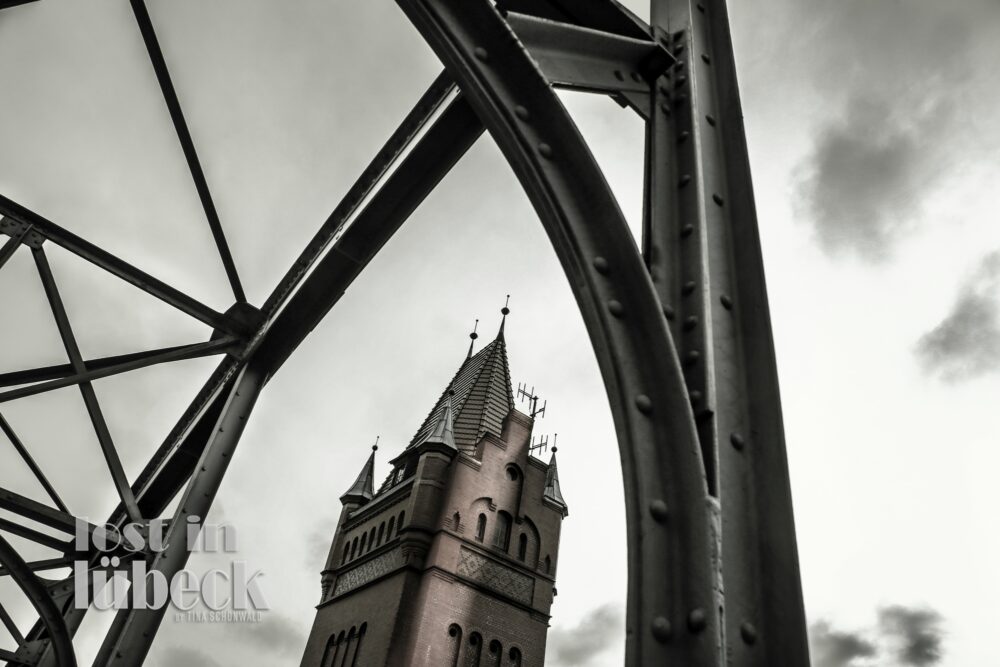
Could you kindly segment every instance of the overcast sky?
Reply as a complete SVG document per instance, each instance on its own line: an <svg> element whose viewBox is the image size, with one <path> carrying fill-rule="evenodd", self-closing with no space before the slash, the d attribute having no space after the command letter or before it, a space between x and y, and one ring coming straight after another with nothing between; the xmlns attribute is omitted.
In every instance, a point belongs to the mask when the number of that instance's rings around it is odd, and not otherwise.
<svg viewBox="0 0 1000 667"><path fill-rule="evenodd" d="M1000 664L995 632L1000 594L1000 540L996 526L1000 369L1000 233L994 201L999 174L1000 6L995 0L732 0L730 6L774 324L805 593L816 667ZM625 552L621 479L613 427L594 356L564 276L536 216L495 146L484 136L399 232L265 390L224 483L212 519L238 525L242 558L266 573L261 586L272 606L263 626L163 624L150 665L297 664L319 592L319 574L343 493L380 434L379 466L407 443L465 355L468 331L477 317L485 340L494 333L505 294L512 293L507 335L513 381L534 384L550 406L535 432L559 435L561 479L570 510L564 529L548 656L551 666L620 664L624 637ZM149 8L250 300L259 305L370 158L441 68L393 1L153 0ZM0 13L0 192L221 310L232 297L130 11L125 1L46 0ZM48 251L84 355L95 357L208 339L207 328L53 247ZM0 406L76 514L100 521L114 505L113 491L76 388ZM103 380L95 384L129 476L133 478L215 364L199 359ZM0 273L0 372L66 361L29 254L21 250ZM565 95L563 99L577 119L634 229L641 214L643 128L636 115L599 96ZM7 443L0 441L0 486L45 500ZM111 616L92 613L76 640L84 664L88 663ZM31 611L5 577L0 593L26 629ZM214 567L213 557L195 556L193 567Z"/></svg>

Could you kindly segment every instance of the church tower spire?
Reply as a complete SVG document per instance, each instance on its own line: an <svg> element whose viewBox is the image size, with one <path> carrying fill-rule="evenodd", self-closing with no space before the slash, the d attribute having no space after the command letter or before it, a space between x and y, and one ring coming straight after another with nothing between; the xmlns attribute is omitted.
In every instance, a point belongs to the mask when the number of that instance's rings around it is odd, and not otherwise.
<svg viewBox="0 0 1000 667"><path fill-rule="evenodd" d="M531 435L534 419L514 407L504 328L510 311L505 304L497 337L477 352L470 350L410 442L391 460L392 471L376 492L373 487L374 451L342 501L344 505L321 579L321 599L301 663L302 667L428 665L490 665L543 667L547 629L553 602L561 523L567 515L554 455L548 464L531 454Z"/></svg>

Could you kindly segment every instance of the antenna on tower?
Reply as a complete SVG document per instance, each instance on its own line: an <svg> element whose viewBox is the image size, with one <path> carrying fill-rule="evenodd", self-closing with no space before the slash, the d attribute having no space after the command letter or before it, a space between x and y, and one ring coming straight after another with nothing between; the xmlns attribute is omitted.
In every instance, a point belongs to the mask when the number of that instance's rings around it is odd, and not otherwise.
<svg viewBox="0 0 1000 667"><path fill-rule="evenodd" d="M548 449L548 435L538 436L538 440L536 444L536 437L533 435L529 446L529 454L540 455L540 453L545 453Z"/></svg>
<svg viewBox="0 0 1000 667"><path fill-rule="evenodd" d="M517 396L523 401L527 400L529 408L529 416L533 419L540 416L544 416L547 405L547 400L543 402L542 408L538 408L538 402L540 397L534 393L535 389L533 385L529 392L526 383L519 383L517 392Z"/></svg>

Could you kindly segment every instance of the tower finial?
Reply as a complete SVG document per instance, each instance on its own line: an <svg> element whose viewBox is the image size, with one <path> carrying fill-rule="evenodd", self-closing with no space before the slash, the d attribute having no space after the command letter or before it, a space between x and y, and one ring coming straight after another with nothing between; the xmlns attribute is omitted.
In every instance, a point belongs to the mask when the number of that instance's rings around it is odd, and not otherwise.
<svg viewBox="0 0 1000 667"><path fill-rule="evenodd" d="M477 331L479 319L476 318L473 332L471 332L469 336L471 340L470 341L469 352L468 350L467 358L471 358L475 341L478 337Z"/></svg>
<svg viewBox="0 0 1000 667"><path fill-rule="evenodd" d="M380 435L376 435L376 440L372 447L372 451L374 452L378 450L378 444L380 437Z"/></svg>
<svg viewBox="0 0 1000 667"><path fill-rule="evenodd" d="M502 315L502 319L499 332L497 337L502 337L504 333L505 323L507 315L510 313L509 304L510 294L507 294L505 304L501 311Z"/></svg>

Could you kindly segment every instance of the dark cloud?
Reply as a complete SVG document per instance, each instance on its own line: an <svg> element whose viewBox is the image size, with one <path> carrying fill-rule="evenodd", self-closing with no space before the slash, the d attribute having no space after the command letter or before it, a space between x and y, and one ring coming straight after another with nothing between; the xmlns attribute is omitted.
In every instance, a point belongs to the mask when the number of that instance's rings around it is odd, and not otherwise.
<svg viewBox="0 0 1000 667"><path fill-rule="evenodd" d="M264 612L262 623L250 624L239 624L235 626L237 634L249 643L259 646L263 650L280 655L293 656L299 656L304 648L306 639L301 627L284 617L271 612Z"/></svg>
<svg viewBox="0 0 1000 667"><path fill-rule="evenodd" d="M925 141L929 128L948 116L945 105L932 110L907 125L899 122L889 100L859 96L849 100L846 114L820 131L813 150L807 159L798 185L801 202L809 213L818 240L829 253L851 251L868 259L883 258L898 237L913 227L913 221L920 211L920 191L927 185L937 151L933 144Z"/></svg>
<svg viewBox="0 0 1000 667"><path fill-rule="evenodd" d="M605 604L591 611L574 627L565 630L557 628L551 630L549 636L546 663L557 667L583 666L593 664L593 660L613 645L624 630L624 619L620 609L612 604Z"/></svg>
<svg viewBox="0 0 1000 667"><path fill-rule="evenodd" d="M950 313L934 328L922 336L916 345L916 353L926 371L952 381L970 378L1000 369L1000 307L997 302L1000 283L1000 251L986 257L973 275L962 288Z"/></svg>
<svg viewBox="0 0 1000 667"><path fill-rule="evenodd" d="M883 634L892 640L894 656L900 664L920 667L939 664L943 653L942 645L943 639L942 616L934 610L926 608L910 608L897 605L879 609L879 626Z"/></svg>
<svg viewBox="0 0 1000 667"><path fill-rule="evenodd" d="M858 633L839 631L832 628L827 621L818 621L810 627L810 645L814 667L849 667L857 664L855 659L875 657L877 650L875 644Z"/></svg>
<svg viewBox="0 0 1000 667"><path fill-rule="evenodd" d="M222 667L222 664L201 650L187 647L170 647L164 651L162 660L157 664L163 667L176 667L180 665L187 667Z"/></svg>
<svg viewBox="0 0 1000 667"><path fill-rule="evenodd" d="M972 64L994 39L995 26L1000 19L1000 5L984 0L969 0L958 13L948 5L930 0L908 1L904 12L898 3L846 0L833 3L799 3L796 11L803 12L795 24L798 35L789 42L801 57L801 73L818 92L826 112L817 126L811 147L793 174L800 217L812 226L817 240L830 255L854 255L870 261L885 259L905 236L920 227L925 201L961 161L967 161L983 143L964 110L970 100L983 97L985 83ZM952 46L947 49L926 49L926 45L943 41Z"/></svg>

